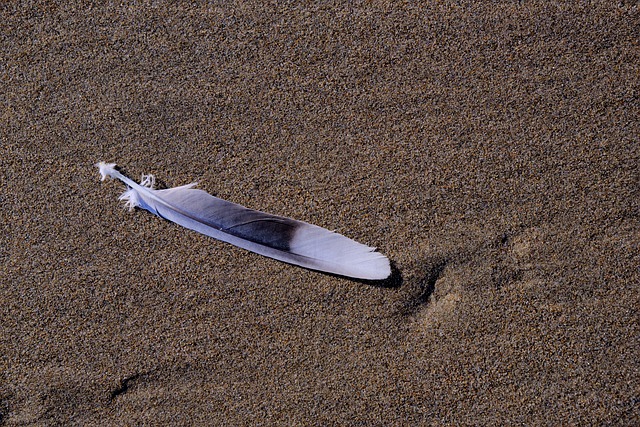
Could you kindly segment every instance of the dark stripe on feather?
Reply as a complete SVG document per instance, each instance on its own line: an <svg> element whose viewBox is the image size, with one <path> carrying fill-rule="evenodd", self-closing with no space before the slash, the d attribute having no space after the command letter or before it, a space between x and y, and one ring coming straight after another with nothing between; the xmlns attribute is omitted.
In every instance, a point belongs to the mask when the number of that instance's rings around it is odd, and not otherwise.
<svg viewBox="0 0 640 427"><path fill-rule="evenodd" d="M214 228L243 239L284 251L289 251L291 242L297 229L305 223L288 218L277 216L247 208L241 205L212 196L201 190L190 190L192 198L191 207L191 212L185 212L180 209L175 210L193 219L201 221Z"/></svg>

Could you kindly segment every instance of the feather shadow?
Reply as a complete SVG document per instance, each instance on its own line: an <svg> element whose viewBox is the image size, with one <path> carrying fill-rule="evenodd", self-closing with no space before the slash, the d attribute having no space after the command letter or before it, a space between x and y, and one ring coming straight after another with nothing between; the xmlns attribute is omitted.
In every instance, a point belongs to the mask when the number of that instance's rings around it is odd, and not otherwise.
<svg viewBox="0 0 640 427"><path fill-rule="evenodd" d="M379 288L394 289L400 288L404 284L404 279L401 271L397 267L394 261L390 260L391 273L389 277L379 280L371 280L355 278L338 274L323 272L319 272L329 276L343 279L352 282ZM317 270L304 268L311 271L318 272Z"/></svg>

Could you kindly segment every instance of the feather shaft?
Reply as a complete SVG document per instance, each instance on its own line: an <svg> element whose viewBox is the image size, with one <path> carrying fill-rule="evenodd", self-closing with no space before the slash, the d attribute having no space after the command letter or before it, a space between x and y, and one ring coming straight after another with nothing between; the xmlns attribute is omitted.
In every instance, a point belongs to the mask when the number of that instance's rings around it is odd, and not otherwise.
<svg viewBox="0 0 640 427"><path fill-rule="evenodd" d="M159 190L153 189L154 179L152 175L143 176L141 183L137 183L118 171L115 164L101 162L95 165L99 168L102 180L111 177L126 183L127 189L120 197L130 209L140 207L177 224L217 239L265 256L303 267L344 276L368 280L385 280L391 275L389 260L373 248L354 241L342 235L308 223L251 209L213 196L202 190L194 189L195 183L173 188Z"/></svg>

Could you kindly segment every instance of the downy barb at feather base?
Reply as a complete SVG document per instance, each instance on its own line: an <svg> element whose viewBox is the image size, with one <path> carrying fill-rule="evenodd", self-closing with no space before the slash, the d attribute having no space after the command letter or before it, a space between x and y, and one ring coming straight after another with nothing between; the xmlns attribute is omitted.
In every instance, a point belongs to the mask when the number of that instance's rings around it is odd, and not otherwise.
<svg viewBox="0 0 640 427"><path fill-rule="evenodd" d="M326 229L301 221L253 210L213 196L202 190L193 188L195 183L173 188L158 190L153 188L156 179L151 175L143 175L140 185L116 170L116 164L96 163L103 181L107 176L123 181L128 188L120 197L130 209L140 207L168 220L211 237L268 257L314 270L365 280L383 280L389 278L391 271L389 260L373 248Z"/></svg>

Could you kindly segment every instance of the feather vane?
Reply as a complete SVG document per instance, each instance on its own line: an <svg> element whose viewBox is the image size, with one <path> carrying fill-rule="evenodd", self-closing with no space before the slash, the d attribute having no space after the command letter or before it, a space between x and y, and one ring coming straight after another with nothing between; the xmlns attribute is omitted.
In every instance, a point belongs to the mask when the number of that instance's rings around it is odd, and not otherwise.
<svg viewBox="0 0 640 427"><path fill-rule="evenodd" d="M213 196L202 190L193 188L197 183L161 190L154 189L155 179L152 175L144 175L141 182L137 183L118 171L115 164L97 163L103 181L108 176L126 183L127 189L120 197L129 209L139 207L161 217L195 231L253 252L285 262L311 269L353 278L368 280L385 280L391 275L390 261L373 248L321 227L304 222L251 209Z"/></svg>

